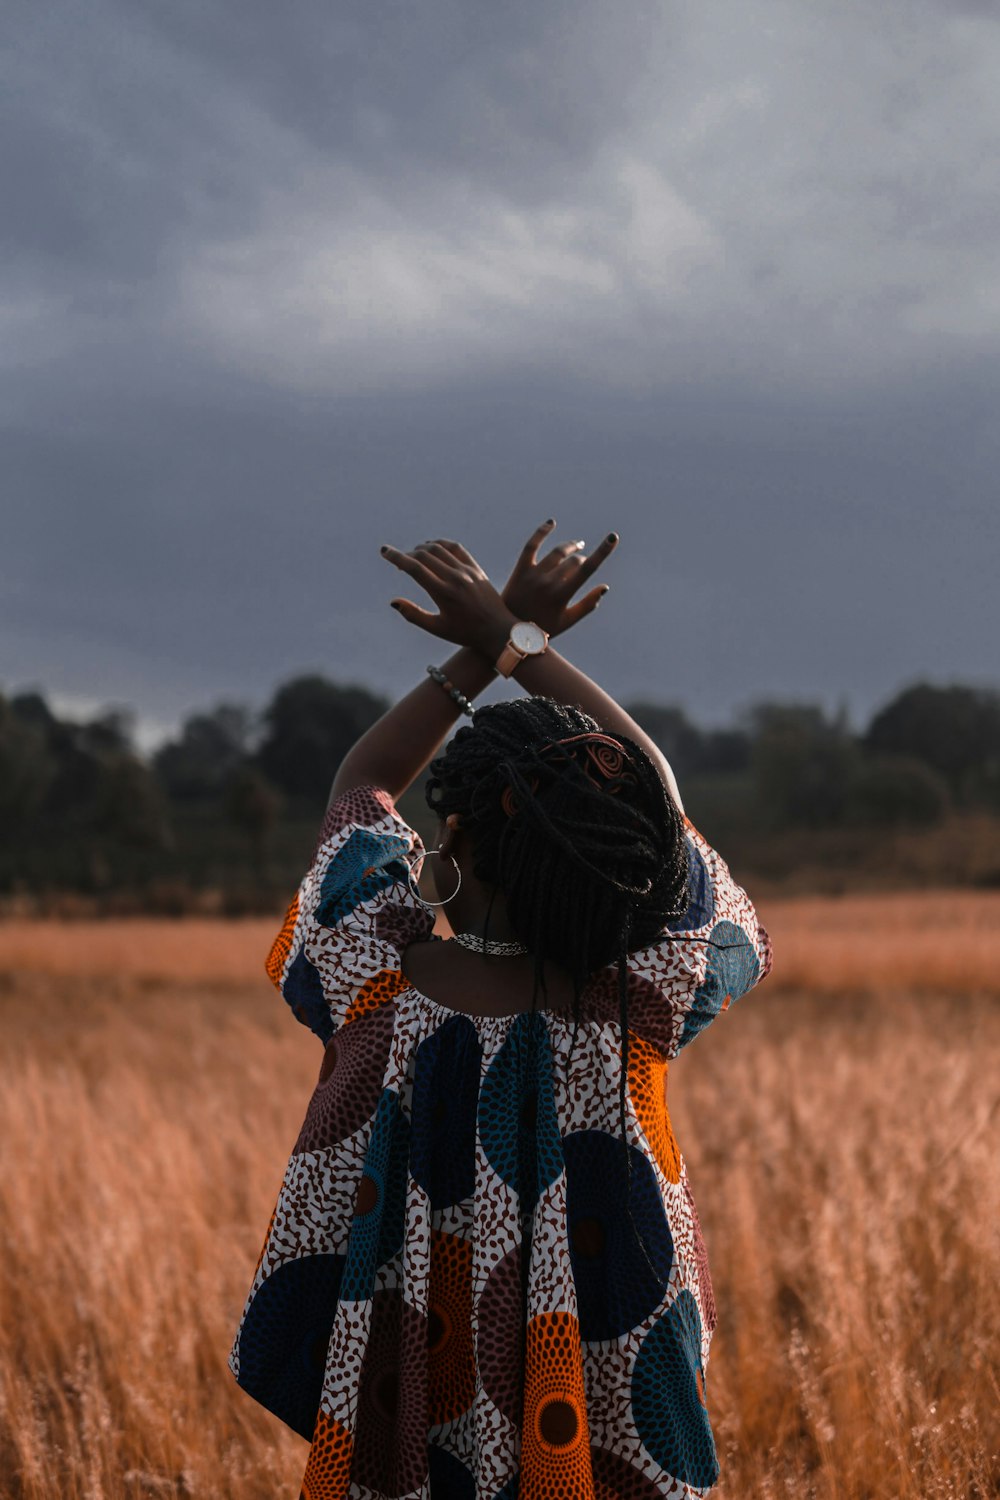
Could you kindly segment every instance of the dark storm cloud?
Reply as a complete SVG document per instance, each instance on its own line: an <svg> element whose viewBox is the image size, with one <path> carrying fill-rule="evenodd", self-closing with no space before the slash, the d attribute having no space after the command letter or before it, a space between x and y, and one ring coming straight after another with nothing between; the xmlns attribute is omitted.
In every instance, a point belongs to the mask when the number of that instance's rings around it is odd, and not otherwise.
<svg viewBox="0 0 1000 1500"><path fill-rule="evenodd" d="M502 569L515 537L551 511L591 543L612 525L624 534L609 601L579 636L580 656L619 690L681 700L716 718L764 693L849 699L860 714L912 675L989 677L997 624L993 576L1000 281L996 273L999 26L977 7L916 3L901 12L785 3L414 5L93 4L22 7L6 62L2 401L6 459L0 687L31 681L78 698L125 699L159 721L223 694L261 701L280 676L311 668L399 689L440 647L408 636L385 602L399 586L376 556L379 542L458 532Z"/></svg>

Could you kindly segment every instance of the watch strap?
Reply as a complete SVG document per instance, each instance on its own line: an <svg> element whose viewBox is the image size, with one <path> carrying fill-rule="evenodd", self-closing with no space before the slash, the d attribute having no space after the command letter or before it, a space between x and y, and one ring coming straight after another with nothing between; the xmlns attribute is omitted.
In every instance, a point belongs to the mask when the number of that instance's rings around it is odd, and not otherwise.
<svg viewBox="0 0 1000 1500"><path fill-rule="evenodd" d="M525 659L527 653L520 651L509 639L495 664L496 671L505 678L509 678L518 665Z"/></svg>

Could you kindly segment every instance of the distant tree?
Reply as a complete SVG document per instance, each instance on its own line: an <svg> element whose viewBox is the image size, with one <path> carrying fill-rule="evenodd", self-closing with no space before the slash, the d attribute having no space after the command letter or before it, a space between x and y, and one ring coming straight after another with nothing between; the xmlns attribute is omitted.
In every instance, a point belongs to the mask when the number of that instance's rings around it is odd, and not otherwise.
<svg viewBox="0 0 1000 1500"><path fill-rule="evenodd" d="M13 695L9 703L10 712L23 724L36 728L45 736L46 742L49 742L57 730L59 722L42 695L36 689Z"/></svg>
<svg viewBox="0 0 1000 1500"><path fill-rule="evenodd" d="M162 790L149 768L131 752L113 751L103 759L99 781L99 797L93 821L94 832L101 838L131 849L150 850L165 849L174 846Z"/></svg>
<svg viewBox="0 0 1000 1500"><path fill-rule="evenodd" d="M135 711L126 706L110 706L81 726L81 739L86 746L98 752L118 753L133 753L134 747Z"/></svg>
<svg viewBox="0 0 1000 1500"><path fill-rule="evenodd" d="M639 701L627 705L626 710L654 741L662 751L679 777L697 768L702 734L680 707Z"/></svg>
<svg viewBox="0 0 1000 1500"><path fill-rule="evenodd" d="M842 715L829 720L820 706L767 703L756 706L749 714L754 781L763 806L775 823L816 827L835 825L847 815L851 787L858 764L858 750Z"/></svg>
<svg viewBox="0 0 1000 1500"><path fill-rule="evenodd" d="M92 726L61 722L56 730L54 754L56 768L40 812L47 825L111 846L141 849L169 848L171 837L162 792L151 770L129 749L122 748L119 737L100 726L95 736Z"/></svg>
<svg viewBox="0 0 1000 1500"><path fill-rule="evenodd" d="M733 773L746 770L750 762L750 737L741 729L704 731L689 720L683 709L640 701L627 705L627 711L655 742L663 752L678 776Z"/></svg>
<svg viewBox="0 0 1000 1500"><path fill-rule="evenodd" d="M53 748L56 768L43 808L46 818L68 829L94 826L102 820L107 798L106 776L108 753L89 746L78 725L62 723L58 727Z"/></svg>
<svg viewBox="0 0 1000 1500"><path fill-rule="evenodd" d="M850 791L849 804L851 820L874 826L923 826L938 822L947 812L950 802L948 785L940 775L923 762L912 757L882 755L866 757L858 766Z"/></svg>
<svg viewBox="0 0 1000 1500"><path fill-rule="evenodd" d="M211 710L191 715L185 719L179 738L160 747L152 757L153 768L168 797L177 802L201 802L214 800L223 796L227 782L237 768L248 761L255 728L255 717L250 709L240 704L221 703Z"/></svg>
<svg viewBox="0 0 1000 1500"><path fill-rule="evenodd" d="M4 836L0 844L0 880L29 879L101 889L113 883L127 863L126 850L164 850L171 845L162 794L150 770L131 750L131 716L123 709L107 709L88 723L59 720L38 693L27 693L0 707L0 813Z"/></svg>
<svg viewBox="0 0 1000 1500"><path fill-rule="evenodd" d="M1000 756L991 759L972 771L965 782L965 799L970 804L1000 814Z"/></svg>
<svg viewBox="0 0 1000 1500"><path fill-rule="evenodd" d="M358 686L338 686L319 674L295 678L279 688L262 716L267 730L255 760L272 784L288 795L320 804L326 800L337 767L360 735L387 709L387 701Z"/></svg>
<svg viewBox="0 0 1000 1500"><path fill-rule="evenodd" d="M264 871L268 839L281 807L281 796L257 767L251 764L244 764L235 769L228 778L224 795L225 812L230 821L248 837L254 874L260 879Z"/></svg>
<svg viewBox="0 0 1000 1500"><path fill-rule="evenodd" d="M50 747L50 716L43 700L34 695L45 712L18 712L13 701L9 703L0 695L0 829L3 837L10 839L30 826L42 807L56 772L56 763Z"/></svg>
<svg viewBox="0 0 1000 1500"><path fill-rule="evenodd" d="M750 767L752 746L749 734L739 729L705 731L702 735L697 771L703 774L733 774L745 771Z"/></svg>
<svg viewBox="0 0 1000 1500"><path fill-rule="evenodd" d="M866 748L875 753L914 756L944 776L956 795L967 799L979 773L1000 764L1000 693L958 685L943 688L921 682L898 695L874 716L865 737Z"/></svg>

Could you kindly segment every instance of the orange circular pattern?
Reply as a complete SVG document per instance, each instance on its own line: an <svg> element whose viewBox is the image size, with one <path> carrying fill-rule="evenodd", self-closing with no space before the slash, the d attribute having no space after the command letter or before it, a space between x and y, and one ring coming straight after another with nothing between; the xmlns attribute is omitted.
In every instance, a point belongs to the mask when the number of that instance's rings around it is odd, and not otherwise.
<svg viewBox="0 0 1000 1500"><path fill-rule="evenodd" d="M432 1426L452 1421L470 1408L475 1397L476 1375L472 1330L472 1242L459 1236L440 1230L431 1230L428 1324L428 1420Z"/></svg>
<svg viewBox="0 0 1000 1500"><path fill-rule="evenodd" d="M673 1133L666 1101L667 1061L651 1044L629 1031L628 1090L637 1116L653 1153L667 1180L676 1184L680 1179L680 1154Z"/></svg>
<svg viewBox="0 0 1000 1500"><path fill-rule="evenodd" d="M280 988L281 978L285 963L290 951L299 909L299 894L297 890L288 909L281 929L274 941L265 963L266 971L273 984Z"/></svg>
<svg viewBox="0 0 1000 1500"><path fill-rule="evenodd" d="M519 1500L594 1500L594 1491L578 1320L568 1312L546 1312L531 1319L527 1326L524 1413Z"/></svg>
<svg viewBox="0 0 1000 1500"><path fill-rule="evenodd" d="M358 990L344 1016L344 1025L378 1009L399 993L409 987L409 982L400 970L391 970L385 969L376 974Z"/></svg>
<svg viewBox="0 0 1000 1500"><path fill-rule="evenodd" d="M341 1424L321 1409L318 1414L307 1466L302 1482L300 1500L344 1500L348 1493L353 1443L350 1432Z"/></svg>
<svg viewBox="0 0 1000 1500"><path fill-rule="evenodd" d="M579 1416L572 1392L554 1392L542 1400L535 1413L535 1434L538 1441L546 1450L560 1452L572 1447L579 1434Z"/></svg>

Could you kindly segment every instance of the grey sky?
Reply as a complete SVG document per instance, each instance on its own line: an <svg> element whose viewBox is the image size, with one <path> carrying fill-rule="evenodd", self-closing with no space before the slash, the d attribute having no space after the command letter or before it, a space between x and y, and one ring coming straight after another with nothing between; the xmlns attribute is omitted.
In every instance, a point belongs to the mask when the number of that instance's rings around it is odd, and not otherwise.
<svg viewBox="0 0 1000 1500"><path fill-rule="evenodd" d="M711 723L766 695L846 702L857 720L915 676L996 682L1000 353L1000 26L994 6L910 0L879 8L843 0L722 0L676 3L292 3L116 0L39 4L11 5L3 67L0 393L3 445L0 689L40 685L68 708L127 701L140 713L146 742L181 714L224 698L263 703L279 680L308 669L398 692L442 651L387 609L399 585L377 546L457 533L499 574L527 529L551 512L567 537L622 532L607 603L565 648L615 692L680 702Z"/></svg>

